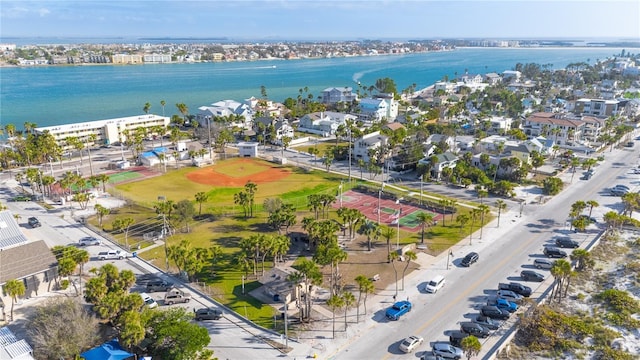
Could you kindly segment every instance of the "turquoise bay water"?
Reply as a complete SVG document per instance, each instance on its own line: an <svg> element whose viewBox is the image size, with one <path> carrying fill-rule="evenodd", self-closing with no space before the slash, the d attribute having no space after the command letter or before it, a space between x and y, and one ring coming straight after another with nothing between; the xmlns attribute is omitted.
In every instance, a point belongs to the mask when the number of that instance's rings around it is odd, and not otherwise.
<svg viewBox="0 0 640 360"><path fill-rule="evenodd" d="M247 62L182 64L70 66L15 68L0 68L0 125L15 124L18 129L26 122L44 126L138 115L146 102L152 103L151 113L162 114L161 99L166 101L164 112L167 117L178 113L175 103L186 103L191 114L197 113L197 108L224 99L242 100L251 96L260 97L260 86L265 85L269 99L282 102L287 97L296 98L305 86L316 99L326 87L351 86L357 89L357 81L366 86L374 84L376 79L387 77L394 79L400 91L414 83L422 89L447 76L452 79L456 74L498 72L513 69L516 63L552 64L553 69L562 68L573 62L594 62L618 54L623 49L611 48L497 49L464 48L456 51L401 55L301 60L282 60ZM625 49L634 52L638 49Z"/></svg>

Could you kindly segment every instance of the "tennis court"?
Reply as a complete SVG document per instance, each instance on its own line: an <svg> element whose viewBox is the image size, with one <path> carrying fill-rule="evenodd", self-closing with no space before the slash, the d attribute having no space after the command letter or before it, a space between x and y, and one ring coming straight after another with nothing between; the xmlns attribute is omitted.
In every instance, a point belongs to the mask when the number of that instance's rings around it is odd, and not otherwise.
<svg viewBox="0 0 640 360"><path fill-rule="evenodd" d="M337 208L342 206L357 209L366 216L369 220L383 224L392 225L398 225L397 220L399 216L399 226L407 231L416 232L420 230L418 215L423 212L433 214L434 221L440 221L444 215L436 213L405 203L398 203L393 199L381 193L379 197L370 195L353 190L349 190L341 195L333 206Z"/></svg>

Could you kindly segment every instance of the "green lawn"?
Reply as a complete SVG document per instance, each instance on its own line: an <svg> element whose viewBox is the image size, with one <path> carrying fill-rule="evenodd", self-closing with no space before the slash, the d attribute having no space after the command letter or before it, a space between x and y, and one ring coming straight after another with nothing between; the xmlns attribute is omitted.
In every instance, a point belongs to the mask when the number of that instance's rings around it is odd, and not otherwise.
<svg viewBox="0 0 640 360"><path fill-rule="evenodd" d="M189 172L200 170L199 168L185 168L171 171L161 176L115 186L115 195L129 199L137 205L128 205L115 210L103 219L103 228L107 233L112 231L112 222L119 217L134 217L135 223L129 232L128 245L135 246L142 241L143 234L162 230L162 219L157 216L152 207L160 195L176 202L185 199L194 200L194 194L201 191L209 194L209 199L202 207L202 214L191 224L189 234L180 225L167 242L168 246L175 245L186 239L193 247L207 247L216 244L222 248L223 254L214 264L199 275L198 280L204 281L211 290L212 296L233 310L266 327L273 326L274 309L248 295L249 291L260 286L251 274L245 282L245 294L241 294L242 274L232 260L239 250L239 240L258 233L276 233L266 225L266 214L262 210L262 202L268 198L279 197L286 203L293 203L298 209L298 225L304 216L312 215L307 206L307 195L322 193L337 194L342 177L322 171L309 171L293 168L291 176L276 182L259 184L255 199L256 208L253 218L243 218L241 208L233 203L233 195L243 189L219 187L195 183L185 178ZM424 235L431 253L441 252L469 234L469 224L461 231L448 215L444 227L441 223L428 229ZM161 246L142 252L139 256L161 268L165 268L165 248ZM407 244L419 242L422 234L400 230L400 243ZM124 245L124 233L111 233L116 240ZM225 160L213 166L223 167L235 160ZM329 218L337 219L336 211L330 211ZM459 208L458 214L468 212L468 208ZM98 228L97 219L91 218L90 222ZM266 161L257 166L265 165L274 166ZM170 264L171 272L178 270ZM479 229L477 221L473 229ZM200 208L196 202L196 212ZM387 241L381 237L380 243ZM267 263L267 268L271 267L271 263Z"/></svg>

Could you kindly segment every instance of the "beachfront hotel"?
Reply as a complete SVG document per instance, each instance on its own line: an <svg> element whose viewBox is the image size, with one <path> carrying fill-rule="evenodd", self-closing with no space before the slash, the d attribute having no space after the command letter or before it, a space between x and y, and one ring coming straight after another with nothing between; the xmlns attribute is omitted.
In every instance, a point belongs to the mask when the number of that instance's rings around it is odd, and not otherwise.
<svg viewBox="0 0 640 360"><path fill-rule="evenodd" d="M161 126L166 129L170 122L170 118L151 114L144 114L144 115L77 123L35 128L35 132L40 133L47 131L51 134L62 148L66 149L70 147L65 140L70 137L75 137L84 143L89 143L91 135L95 135L96 137L94 144L103 145L108 145L127 140L126 139L125 131L133 132L135 129L140 127L149 128L157 126Z"/></svg>

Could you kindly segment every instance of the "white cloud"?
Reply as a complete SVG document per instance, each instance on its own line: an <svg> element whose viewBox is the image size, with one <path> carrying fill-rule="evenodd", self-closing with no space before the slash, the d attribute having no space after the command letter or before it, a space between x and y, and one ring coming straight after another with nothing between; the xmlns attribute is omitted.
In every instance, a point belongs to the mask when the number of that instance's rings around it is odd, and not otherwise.
<svg viewBox="0 0 640 360"><path fill-rule="evenodd" d="M51 13L47 8L40 8L38 11L38 12L40 16L40 17L44 17Z"/></svg>
<svg viewBox="0 0 640 360"><path fill-rule="evenodd" d="M0 14L2 18L20 18L24 17L28 14L29 10L28 8L16 6L13 6L13 7L2 9Z"/></svg>

